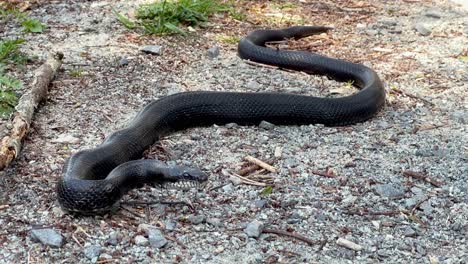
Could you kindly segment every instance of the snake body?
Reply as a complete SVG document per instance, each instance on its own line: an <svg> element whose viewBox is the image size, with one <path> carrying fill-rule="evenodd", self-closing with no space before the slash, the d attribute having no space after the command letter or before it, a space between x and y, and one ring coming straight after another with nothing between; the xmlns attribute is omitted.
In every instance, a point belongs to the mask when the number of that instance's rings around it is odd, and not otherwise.
<svg viewBox="0 0 468 264"><path fill-rule="evenodd" d="M277 50L265 47L266 42L283 40L289 38L300 38L326 31L330 28L317 26L298 26L280 30L259 30L251 33L239 42L238 53L241 58L307 73L325 75L337 81L350 81L361 90L353 95L339 98L321 98L309 96L281 93L213 92L208 91L186 92L175 94L153 101L144 107L126 127L113 133L100 145L93 149L80 151L70 157L63 168L63 175L57 184L58 200L64 210L83 213L105 212L118 202L121 197L130 190L144 184L154 182L159 183L185 181L205 182L208 176L198 169L181 166L168 166L162 162L151 160L138 160L144 151L162 137L176 131L192 127L205 126L216 124L236 123L240 125L257 125L263 120L278 125L323 124L329 126L347 125L365 121L373 116L384 105L385 95L383 86L377 74L371 69L363 65L327 57L310 52Z"/></svg>

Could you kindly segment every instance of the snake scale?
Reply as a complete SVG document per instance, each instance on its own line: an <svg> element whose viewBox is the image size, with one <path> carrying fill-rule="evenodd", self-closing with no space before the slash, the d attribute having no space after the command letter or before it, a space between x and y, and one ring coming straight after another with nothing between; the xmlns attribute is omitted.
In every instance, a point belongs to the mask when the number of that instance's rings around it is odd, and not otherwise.
<svg viewBox="0 0 468 264"><path fill-rule="evenodd" d="M296 26L279 30L258 30L251 33L241 40L238 45L238 53L241 58L286 69L301 71L311 74L325 75L337 81L350 81L361 90L352 95L338 98L324 98L284 93L215 92L208 91L184 92L175 94L153 101L144 107L126 127L113 133L100 145L93 149L83 150L76 153L67 160L57 186L58 201L64 210L82 213L96 213L109 211L128 191L148 183L161 183L185 181L203 182L207 181L207 175L199 169L180 166L169 166L159 161L140 159L144 151L161 138L173 132L189 128L217 124L236 123L240 125L257 125L263 120L278 125L323 124L329 126L343 126L365 121L375 115L384 104L385 92L378 75L371 69L365 66L304 51L277 50L264 46L267 41L279 41L290 38L300 38L327 31L330 28L318 26Z"/></svg>

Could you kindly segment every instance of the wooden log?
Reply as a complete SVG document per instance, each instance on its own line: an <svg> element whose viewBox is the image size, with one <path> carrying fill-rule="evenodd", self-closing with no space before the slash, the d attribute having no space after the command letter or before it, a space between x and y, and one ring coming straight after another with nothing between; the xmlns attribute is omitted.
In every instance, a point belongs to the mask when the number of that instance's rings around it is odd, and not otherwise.
<svg viewBox="0 0 468 264"><path fill-rule="evenodd" d="M29 130L35 110L42 100L46 99L49 85L62 63L63 57L63 53L55 53L50 55L46 62L39 67L35 72L33 81L28 91L22 95L9 123L6 127L12 128L2 139L0 145L0 171L5 169L19 154L22 147L22 142L26 136Z"/></svg>

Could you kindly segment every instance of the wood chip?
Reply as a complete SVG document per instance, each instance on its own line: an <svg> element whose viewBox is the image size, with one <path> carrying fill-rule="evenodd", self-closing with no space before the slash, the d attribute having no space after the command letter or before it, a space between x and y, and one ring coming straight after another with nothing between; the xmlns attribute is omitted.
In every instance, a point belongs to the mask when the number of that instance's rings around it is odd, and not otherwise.
<svg viewBox="0 0 468 264"><path fill-rule="evenodd" d="M335 242L339 245L353 250L358 251L362 250L362 246L348 240L343 238L338 238L337 242Z"/></svg>

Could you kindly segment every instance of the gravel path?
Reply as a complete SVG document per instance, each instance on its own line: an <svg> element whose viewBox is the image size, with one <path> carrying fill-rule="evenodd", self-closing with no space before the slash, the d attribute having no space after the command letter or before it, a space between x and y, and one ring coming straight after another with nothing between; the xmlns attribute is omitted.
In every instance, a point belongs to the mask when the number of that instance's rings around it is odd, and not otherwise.
<svg viewBox="0 0 468 264"><path fill-rule="evenodd" d="M467 135L468 47L468 12L450 1L373 1L369 5L364 2L329 1L325 3L313 1L298 1L282 11L300 15L306 24L333 25L335 29L331 33L289 43L290 48L306 49L368 65L377 71L385 83L388 94L386 108L366 123L345 127L332 128L320 126L278 126L263 123L260 127L242 127L234 124L190 129L167 137L148 151L147 156L174 163L198 166L210 173L210 185L203 191L162 190L148 186L130 193L124 200L163 201L180 201L180 204L125 205L111 216L75 217L64 213L57 204L54 189L65 159L78 150L96 146L109 134L124 125L145 104L153 99L177 92L197 90L240 91L279 91L324 96L335 96L354 92L348 86L324 78L247 64L236 56L236 45L227 43L224 36L242 36L256 28L277 26L269 15L279 7L252 1L248 6L248 20L259 25L219 16L191 37L147 37L128 31L117 22L111 8L125 12L139 1L53 1L32 7L31 14L48 24L45 34L28 35L23 51L39 58L35 63L15 73L27 82L32 76L26 71L37 66L51 47L66 54L63 68L51 87L48 100L39 108L20 157L0 178L0 262L77 263L354 263L466 263L468 256L467 244L468 224L468 139ZM243 158L248 155L264 160L273 159L277 173L261 173L255 179L257 183L270 182L272 189L247 184L234 175L247 164ZM13 23L3 23L0 38L19 36L20 29ZM162 55L151 55L139 51L145 44L162 46ZM310 244L284 235L272 234L277 230L293 232L312 240ZM220 54L214 58L213 47L219 47ZM263 12L265 20L254 12Z"/></svg>

